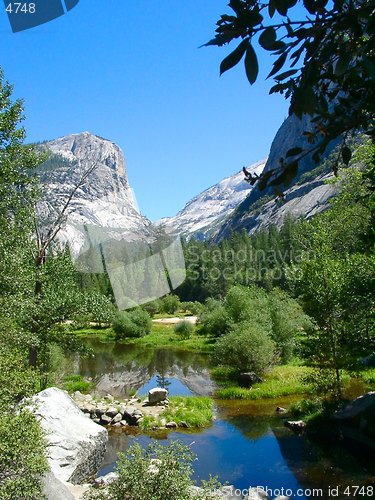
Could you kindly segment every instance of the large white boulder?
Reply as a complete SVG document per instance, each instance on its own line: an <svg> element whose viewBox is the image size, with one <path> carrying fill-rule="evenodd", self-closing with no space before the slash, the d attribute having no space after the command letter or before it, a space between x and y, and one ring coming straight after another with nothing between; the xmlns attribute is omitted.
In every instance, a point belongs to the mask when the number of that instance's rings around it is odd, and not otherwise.
<svg viewBox="0 0 375 500"><path fill-rule="evenodd" d="M83 482L96 473L102 461L108 438L108 433L106 429L98 425L84 415L70 397L62 390L55 388L49 388L34 396L32 405L33 411L40 421L41 425L45 432L48 445L48 459L51 471L60 481L78 484Z"/></svg>
<svg viewBox="0 0 375 500"><path fill-rule="evenodd" d="M165 401L167 399L168 391L163 388L157 387L150 390L149 391L148 396L148 400L149 404L157 404L157 403Z"/></svg>

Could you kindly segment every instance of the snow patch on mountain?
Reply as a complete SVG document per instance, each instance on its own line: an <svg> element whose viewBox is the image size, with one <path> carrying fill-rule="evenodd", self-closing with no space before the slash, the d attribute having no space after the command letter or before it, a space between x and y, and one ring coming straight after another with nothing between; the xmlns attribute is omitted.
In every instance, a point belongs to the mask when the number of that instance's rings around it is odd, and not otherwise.
<svg viewBox="0 0 375 500"><path fill-rule="evenodd" d="M156 222L155 224L163 228L169 233L198 238L203 239L211 234L223 221L249 194L252 187L244 181L244 175L241 169L241 171L224 179L201 193L188 202L182 210L174 217L163 218ZM253 164L246 168L250 173L259 175L262 171L266 163L266 158Z"/></svg>

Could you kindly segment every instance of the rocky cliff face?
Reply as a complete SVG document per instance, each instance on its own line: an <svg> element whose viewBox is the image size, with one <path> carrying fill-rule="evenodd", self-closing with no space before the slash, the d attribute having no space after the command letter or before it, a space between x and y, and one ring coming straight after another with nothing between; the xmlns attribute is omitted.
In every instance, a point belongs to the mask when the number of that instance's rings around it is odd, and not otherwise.
<svg viewBox="0 0 375 500"><path fill-rule="evenodd" d="M176 233L184 236L204 239L210 236L219 229L224 220L249 194L252 188L248 183L244 182L244 173L241 171L232 176L225 178L217 184L204 191L188 202L185 206L176 216L159 220L157 224L164 228L168 233ZM260 174L265 166L266 160L262 160L248 167L248 170L254 174Z"/></svg>
<svg viewBox="0 0 375 500"><path fill-rule="evenodd" d="M283 190L285 197L283 201L275 202L276 196L271 187L260 192L256 183L253 188L244 181L244 174L240 172L223 180L200 194L187 203L185 207L174 217L161 219L158 223L169 232L178 233L189 238L205 239L210 238L220 239L228 235L232 231L240 231L244 229L250 233L256 232L259 228L274 224L281 226L287 214L307 218L325 209L328 201L334 194L334 188L324 182L331 177L329 168L321 169L315 173L309 174L317 166L309 155L300 161L298 173L291 186ZM306 137L303 133L313 129L309 117L303 116L301 120L295 116L289 116L278 131L272 143L268 159L256 163L247 168L250 172L258 174L279 169L280 165L279 159L285 156L288 150L294 147L308 148L309 144ZM325 156L333 149L334 143L327 150Z"/></svg>
<svg viewBox="0 0 375 500"><path fill-rule="evenodd" d="M309 154L299 162L298 173L291 186L283 190L285 197L282 202L275 202L276 197L273 193L273 187L260 191L257 185L224 222L216 235L217 239L227 236L231 231L246 230L251 234L261 227L273 224L281 226L287 214L291 214L297 218L302 217L307 218L327 208L327 201L333 196L335 191L332 186L325 184L325 181L331 177L329 168L323 169L319 174L308 176L308 172L314 170L317 166ZM305 115L300 119L293 115L287 118L278 131L272 143L269 156L263 172L276 171L280 168L279 158L284 157L288 150L295 147L308 148L309 144L304 132L312 130L310 118ZM328 156L336 144L330 144L325 153L324 158Z"/></svg>
<svg viewBox="0 0 375 500"><path fill-rule="evenodd" d="M120 148L115 143L86 132L73 134L55 140L44 142L41 147L48 150L51 154L50 158L39 168L39 174L44 186L44 192L39 208L40 214L46 228L53 222L74 188L79 182L84 173L92 169L85 182L76 192L69 206L66 223L59 235L61 241L69 240L74 250L78 251L82 245L82 238L76 226L87 224L94 226L110 228L121 228L133 234L135 238L150 231L151 223L138 212L134 196L128 182L124 157Z"/></svg>

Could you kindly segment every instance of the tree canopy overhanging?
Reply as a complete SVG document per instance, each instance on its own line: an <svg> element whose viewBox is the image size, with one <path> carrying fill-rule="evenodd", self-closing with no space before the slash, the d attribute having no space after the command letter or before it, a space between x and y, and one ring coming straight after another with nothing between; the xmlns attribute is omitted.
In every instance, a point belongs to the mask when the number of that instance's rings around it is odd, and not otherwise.
<svg viewBox="0 0 375 500"><path fill-rule="evenodd" d="M310 115L314 127L312 131L305 131L310 147L304 150L296 146L288 151L285 158L280 159L281 166L276 176L268 171L258 184L260 188L270 185L278 185L296 175L299 160L310 153L317 163L332 139L343 138L337 163L333 167L335 174L340 160L348 166L351 158L351 150L347 143L350 136L359 131L375 138L375 0L305 0L301 2L297 0L230 0L228 5L234 13L222 15L218 21L215 37L205 45L224 46L235 40L241 42L220 64L220 75L233 67L243 59L247 78L252 85L258 78L259 64L254 42L258 43L261 49L270 52L275 58L272 69L267 78L273 78L274 82L269 93L279 93L290 99L289 113L300 117L304 114ZM247 181L253 184L259 179L248 174ZM303 3L304 14L298 7Z"/></svg>

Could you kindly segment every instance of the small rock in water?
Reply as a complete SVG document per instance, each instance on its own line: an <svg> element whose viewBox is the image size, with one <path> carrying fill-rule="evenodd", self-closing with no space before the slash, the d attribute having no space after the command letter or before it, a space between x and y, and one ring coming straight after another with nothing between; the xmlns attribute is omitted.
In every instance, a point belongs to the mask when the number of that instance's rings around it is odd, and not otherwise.
<svg viewBox="0 0 375 500"><path fill-rule="evenodd" d="M289 421L285 422L285 426L293 430L299 431L303 430L306 426L305 422L301 420L297 421Z"/></svg>
<svg viewBox="0 0 375 500"><path fill-rule="evenodd" d="M277 406L279 407L276 408L276 412L280 413L284 413L288 411L284 408L282 407Z"/></svg>
<svg viewBox="0 0 375 500"><path fill-rule="evenodd" d="M166 423L165 427L168 428L176 428L177 426L176 422L172 421L167 423Z"/></svg>

